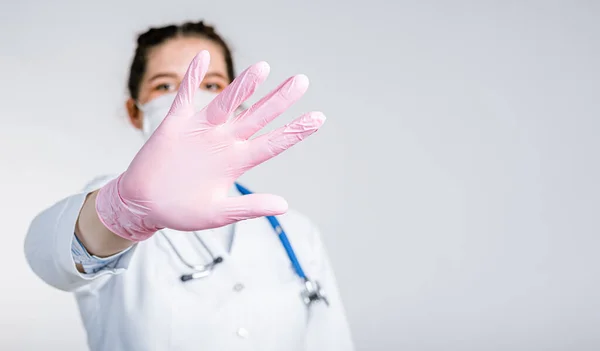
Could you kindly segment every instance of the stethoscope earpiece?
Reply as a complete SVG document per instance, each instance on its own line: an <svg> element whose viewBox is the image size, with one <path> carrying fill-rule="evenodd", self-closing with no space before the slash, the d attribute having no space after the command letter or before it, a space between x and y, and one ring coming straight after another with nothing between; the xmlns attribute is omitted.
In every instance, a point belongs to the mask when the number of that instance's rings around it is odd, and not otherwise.
<svg viewBox="0 0 600 351"><path fill-rule="evenodd" d="M219 257L214 258L212 262L210 264L202 266L201 270L196 268L195 273L181 275L180 279L182 282L186 282L195 279L202 278L207 276L211 273L214 268L215 265L220 263L223 262L223 258L221 256L217 256Z"/></svg>

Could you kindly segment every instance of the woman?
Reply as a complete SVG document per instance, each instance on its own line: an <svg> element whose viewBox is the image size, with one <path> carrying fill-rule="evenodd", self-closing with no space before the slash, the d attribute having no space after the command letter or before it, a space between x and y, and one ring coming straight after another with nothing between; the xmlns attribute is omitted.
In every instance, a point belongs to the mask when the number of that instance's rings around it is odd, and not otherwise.
<svg viewBox="0 0 600 351"><path fill-rule="evenodd" d="M235 79L230 49L214 29L200 22L152 29L139 36L128 84L130 96L125 105L131 122L147 140L124 173L98 178L79 193L66 198L40 213L32 222L25 243L26 256L33 271L49 285L76 295L91 350L351 350L353 345L334 277L316 227L300 214L287 210L287 203L276 195L248 193L240 186L243 195L236 192L236 179L247 170L277 155L317 130L325 120L321 113L309 113L283 127L255 138L250 138L302 96L308 86L308 80L302 74L292 77L248 109L236 115L239 107L268 76L269 67L264 61L251 66ZM307 276L317 278L326 293L329 304L301 296L305 283L297 273L266 216L278 216Z"/></svg>

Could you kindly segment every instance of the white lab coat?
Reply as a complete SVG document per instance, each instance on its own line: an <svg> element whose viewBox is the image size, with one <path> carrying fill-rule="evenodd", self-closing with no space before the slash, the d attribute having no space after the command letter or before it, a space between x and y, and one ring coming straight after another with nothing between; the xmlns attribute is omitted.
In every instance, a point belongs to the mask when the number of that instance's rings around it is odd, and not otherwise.
<svg viewBox="0 0 600 351"><path fill-rule="evenodd" d="M66 198L40 213L32 222L25 243L25 253L32 270L47 283L59 289L74 293L87 334L89 347L92 351L209 350L345 351L354 349L348 325L333 273L316 227L303 216L291 210L279 218L307 275L321 282L330 302L330 307L318 302L307 309L300 296L303 287L278 239L265 218L237 222L234 237L230 253L216 238L211 230L199 233L214 254L224 258L209 277L182 283L179 276L190 271L177 257L163 236L156 235L134 246L120 258L115 268L107 269L94 274L81 274L76 270L71 252L71 246L76 220L87 194L107 182L109 177L89 184L83 192ZM166 230L166 234L188 261L201 264L207 259L194 249L189 234Z"/></svg>

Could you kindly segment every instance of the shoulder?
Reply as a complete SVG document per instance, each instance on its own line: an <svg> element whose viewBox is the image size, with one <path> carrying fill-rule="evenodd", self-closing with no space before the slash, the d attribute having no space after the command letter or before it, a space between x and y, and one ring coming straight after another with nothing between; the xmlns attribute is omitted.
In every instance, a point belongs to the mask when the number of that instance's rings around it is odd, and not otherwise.
<svg viewBox="0 0 600 351"><path fill-rule="evenodd" d="M284 214L277 217L279 219L280 223L289 239L293 242L304 246L311 251L316 251L321 246L320 232L317 224L305 214L295 209L290 209Z"/></svg>
<svg viewBox="0 0 600 351"><path fill-rule="evenodd" d="M297 210L290 208L286 213L277 217L280 221L282 225L286 225L297 228L302 228L312 230L316 229L316 225L308 216L301 212Z"/></svg>
<svg viewBox="0 0 600 351"><path fill-rule="evenodd" d="M289 209L287 213L278 217L283 228L298 257L302 264L304 270L308 276L317 276L321 275L321 271L324 263L327 259L326 252L318 225L306 215L294 209Z"/></svg>

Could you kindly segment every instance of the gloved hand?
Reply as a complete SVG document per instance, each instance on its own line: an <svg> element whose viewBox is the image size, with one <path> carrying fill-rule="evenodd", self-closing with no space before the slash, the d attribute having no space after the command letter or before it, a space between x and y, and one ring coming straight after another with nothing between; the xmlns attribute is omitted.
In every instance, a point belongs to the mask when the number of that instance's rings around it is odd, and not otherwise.
<svg viewBox="0 0 600 351"><path fill-rule="evenodd" d="M250 108L233 118L228 119L240 105L251 96L259 85L266 80L269 72L269 64L262 62L252 65L243 72L221 93L201 111L194 111L194 95L208 69L210 57L207 51L203 51L193 59L182 81L173 105L164 120L136 155L126 171L99 190L96 201L96 210L100 219L107 228L117 235L136 242L147 239L158 230L168 228L183 231L192 231L220 227L234 222L258 217L286 213L288 205L283 198L269 194L255 194L237 197L228 197L229 190L238 177L253 167L279 154L318 130L325 120L325 116L319 112L307 113L287 125L253 139L248 139L288 108L304 94L308 87L308 79L301 74L290 78Z"/></svg>

